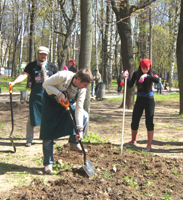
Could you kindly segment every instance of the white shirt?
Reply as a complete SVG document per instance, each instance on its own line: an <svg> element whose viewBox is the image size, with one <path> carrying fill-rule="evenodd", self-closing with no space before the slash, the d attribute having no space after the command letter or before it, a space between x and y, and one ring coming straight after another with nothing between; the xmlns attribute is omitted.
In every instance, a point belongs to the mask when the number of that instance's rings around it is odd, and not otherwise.
<svg viewBox="0 0 183 200"><path fill-rule="evenodd" d="M53 95L51 94L57 95L61 92L67 91L70 99L74 99L78 90L78 88L73 86L74 85L70 84L74 75L76 73L74 73L70 71L67 71L63 70L65 71L60 71L48 78L43 84L43 86L46 90L49 95ZM85 98L86 92L86 88L82 88L84 89L80 89L77 99L76 104L75 110L75 114L76 124L77 128L83 128L83 106ZM70 85L70 88L69 86Z"/></svg>

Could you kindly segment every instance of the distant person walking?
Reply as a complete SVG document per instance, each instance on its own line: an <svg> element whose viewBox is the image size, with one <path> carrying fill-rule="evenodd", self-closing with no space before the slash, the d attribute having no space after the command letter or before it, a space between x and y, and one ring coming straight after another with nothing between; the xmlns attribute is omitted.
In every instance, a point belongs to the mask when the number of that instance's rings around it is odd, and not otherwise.
<svg viewBox="0 0 183 200"><path fill-rule="evenodd" d="M118 92L121 92L122 90L123 81L122 83L123 80L123 72L122 70L118 78Z"/></svg>
<svg viewBox="0 0 183 200"><path fill-rule="evenodd" d="M24 72L17 77L13 82L9 82L9 86L10 84L13 86L16 84L20 83L25 80L29 75L31 79L31 90L29 102L29 113L26 130L26 139L27 141L25 147L30 147L32 143L34 134L34 127L36 126L40 126L41 122L42 104L43 93L44 89L42 85L45 80L49 77L54 74L58 71L57 67L52 63L46 60L49 53L49 49L47 47L41 46L38 49L37 54L38 58L35 62L30 62L25 68Z"/></svg>
<svg viewBox="0 0 183 200"><path fill-rule="evenodd" d="M159 78L159 83L157 83L157 94L160 93L158 94L162 94L163 85L161 81L161 78Z"/></svg>
<svg viewBox="0 0 183 200"><path fill-rule="evenodd" d="M101 75L98 69L95 69L94 79L95 81L95 93L97 96L98 87L99 82L100 83L102 79L101 80Z"/></svg>

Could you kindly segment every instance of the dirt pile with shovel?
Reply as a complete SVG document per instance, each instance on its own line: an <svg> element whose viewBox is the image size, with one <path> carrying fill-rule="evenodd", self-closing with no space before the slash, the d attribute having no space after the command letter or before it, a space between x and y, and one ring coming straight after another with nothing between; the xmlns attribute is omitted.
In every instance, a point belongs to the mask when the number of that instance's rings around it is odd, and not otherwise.
<svg viewBox="0 0 183 200"><path fill-rule="evenodd" d="M69 167L68 169L61 169L58 174L60 178L54 181L48 181L47 183L43 183L40 179L34 179L29 187L15 188L13 189L9 197L10 200L19 199L61 199L65 200L72 199L145 199L167 199L171 196L174 199L182 199L183 197L182 189L183 181L183 160L179 158L164 158L142 151L132 151L125 146L122 155L120 152L120 146L108 143L106 144L92 144L88 143L83 145L90 151L86 154L94 166L96 174L88 178L81 168L83 164L83 155L72 151L71 152L67 143L60 151L56 150L54 157L56 162Z"/></svg>

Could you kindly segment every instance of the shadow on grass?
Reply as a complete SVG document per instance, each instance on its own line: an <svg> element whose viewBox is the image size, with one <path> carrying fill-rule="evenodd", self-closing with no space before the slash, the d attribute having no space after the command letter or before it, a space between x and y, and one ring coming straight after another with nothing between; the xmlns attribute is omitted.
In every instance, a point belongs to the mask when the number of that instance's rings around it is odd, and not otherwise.
<svg viewBox="0 0 183 200"><path fill-rule="evenodd" d="M6 146L11 148L12 144L11 143L10 138L0 138L0 153L15 153L14 151L10 150L1 150L1 146L5 146L4 147ZM13 140L16 148L17 147L21 147L25 146L26 142L19 142L22 140L26 140L26 138L13 138ZM42 140L38 139L39 138L34 138L34 140L32 144L32 146L37 145L42 145ZM60 138L55 140L53 141L60 141L67 140L70 138Z"/></svg>
<svg viewBox="0 0 183 200"><path fill-rule="evenodd" d="M4 174L8 172L12 172L10 173L15 172L17 175L17 172L24 172L24 173L26 172L31 174L40 175L44 175L43 172L43 167L28 167L21 165L16 164L12 164L0 162L0 175Z"/></svg>

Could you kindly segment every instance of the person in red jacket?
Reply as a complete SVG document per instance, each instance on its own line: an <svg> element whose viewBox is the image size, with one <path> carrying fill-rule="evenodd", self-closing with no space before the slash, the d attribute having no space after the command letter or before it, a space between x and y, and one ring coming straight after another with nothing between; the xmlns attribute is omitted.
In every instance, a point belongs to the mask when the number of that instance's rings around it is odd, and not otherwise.
<svg viewBox="0 0 183 200"><path fill-rule="evenodd" d="M71 71L75 73L77 72L77 70L75 66L76 65L74 60L71 59L70 61L69 59L68 66L69 71Z"/></svg>

